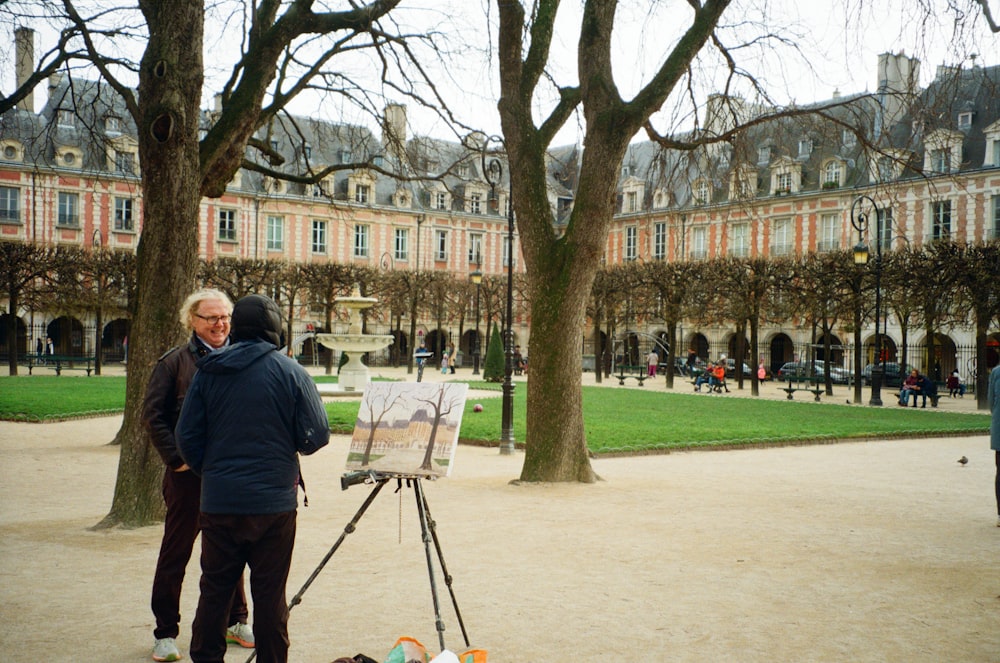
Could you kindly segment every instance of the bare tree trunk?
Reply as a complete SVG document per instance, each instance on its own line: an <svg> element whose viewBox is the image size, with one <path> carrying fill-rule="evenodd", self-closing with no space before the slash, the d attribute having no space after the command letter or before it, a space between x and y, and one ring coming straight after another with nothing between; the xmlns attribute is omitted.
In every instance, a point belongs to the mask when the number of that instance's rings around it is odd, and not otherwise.
<svg viewBox="0 0 1000 663"><path fill-rule="evenodd" d="M193 287L198 264L197 235L200 192L198 129L203 66L202 57L203 3L196 0L173 0L168 3L140 2L149 26L149 41L140 67L138 132L143 191L143 230L138 250L138 300L131 335L124 422L116 437L121 452L112 508L98 527L145 525L162 519L163 509L159 478L165 469L162 462L151 446L141 420L142 401L148 379L159 355L184 338L176 316L181 304Z"/></svg>

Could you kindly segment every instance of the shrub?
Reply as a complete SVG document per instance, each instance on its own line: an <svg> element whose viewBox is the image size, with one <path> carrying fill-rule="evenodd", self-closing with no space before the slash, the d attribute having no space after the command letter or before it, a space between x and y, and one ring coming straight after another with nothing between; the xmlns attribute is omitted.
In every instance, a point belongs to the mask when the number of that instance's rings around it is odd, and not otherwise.
<svg viewBox="0 0 1000 663"><path fill-rule="evenodd" d="M490 337L490 341L487 350L483 372L483 380L490 382L503 382L505 371L505 357L504 348L500 333L496 324L494 322Z"/></svg>

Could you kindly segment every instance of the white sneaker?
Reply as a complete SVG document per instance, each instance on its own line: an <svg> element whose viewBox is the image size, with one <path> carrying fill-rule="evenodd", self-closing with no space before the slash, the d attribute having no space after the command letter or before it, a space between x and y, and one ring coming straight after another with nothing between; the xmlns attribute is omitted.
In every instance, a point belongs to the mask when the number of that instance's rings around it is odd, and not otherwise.
<svg viewBox="0 0 1000 663"><path fill-rule="evenodd" d="M155 640L152 655L153 661L179 661L182 657L178 649L174 638L160 638Z"/></svg>
<svg viewBox="0 0 1000 663"><path fill-rule="evenodd" d="M252 628L247 624L237 622L228 628L226 634L226 639L227 643L237 644L245 648L255 648L255 641Z"/></svg>

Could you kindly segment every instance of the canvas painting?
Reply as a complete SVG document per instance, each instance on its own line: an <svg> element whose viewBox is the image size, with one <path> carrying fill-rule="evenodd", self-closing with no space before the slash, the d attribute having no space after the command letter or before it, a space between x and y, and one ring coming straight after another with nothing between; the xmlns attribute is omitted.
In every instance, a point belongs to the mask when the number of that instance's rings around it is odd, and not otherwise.
<svg viewBox="0 0 1000 663"><path fill-rule="evenodd" d="M467 384L398 382L372 382L367 385L361 401L346 466L347 471L367 471L423 477L449 477L453 463L468 389Z"/></svg>

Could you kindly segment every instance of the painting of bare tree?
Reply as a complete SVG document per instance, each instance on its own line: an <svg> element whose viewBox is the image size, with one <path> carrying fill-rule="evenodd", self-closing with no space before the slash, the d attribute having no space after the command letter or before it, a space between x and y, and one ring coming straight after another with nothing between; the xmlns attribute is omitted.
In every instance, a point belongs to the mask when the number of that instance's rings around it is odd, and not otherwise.
<svg viewBox="0 0 1000 663"><path fill-rule="evenodd" d="M381 473L428 477L449 477L453 464L468 387L464 384L436 383L386 383L368 383L360 405L346 466L346 471L371 470Z"/></svg>

